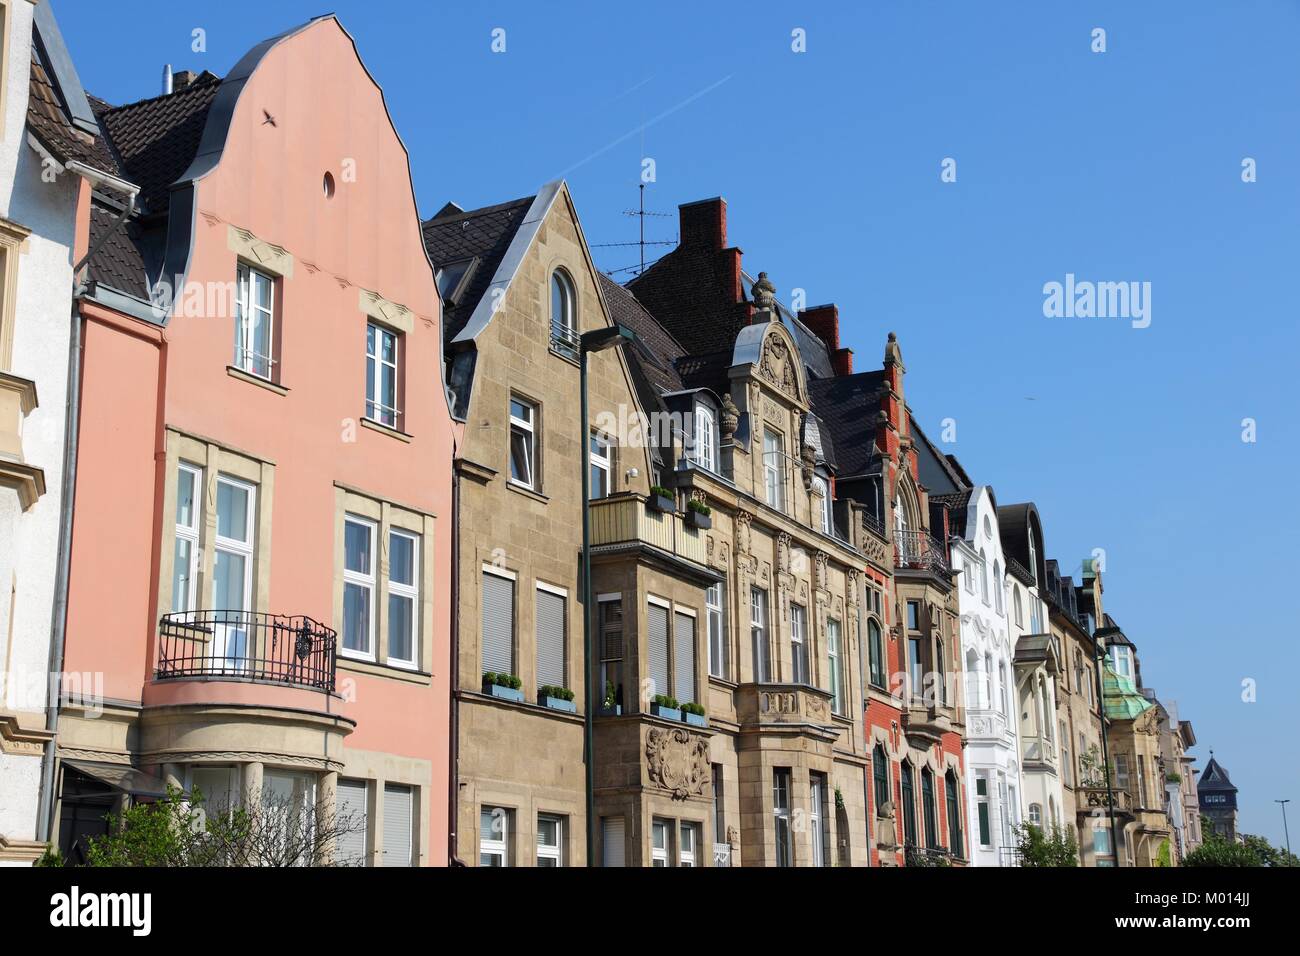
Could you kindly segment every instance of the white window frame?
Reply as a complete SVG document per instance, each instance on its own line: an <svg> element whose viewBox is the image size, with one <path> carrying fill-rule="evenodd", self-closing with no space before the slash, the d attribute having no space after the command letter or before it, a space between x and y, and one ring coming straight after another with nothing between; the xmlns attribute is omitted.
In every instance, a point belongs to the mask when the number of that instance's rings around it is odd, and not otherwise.
<svg viewBox="0 0 1300 956"><path fill-rule="evenodd" d="M771 428L765 428L763 436L763 461L766 503L776 510L785 512L785 477L784 442L782 434ZM769 449L769 444L775 447Z"/></svg>
<svg viewBox="0 0 1300 956"><path fill-rule="evenodd" d="M808 652L808 610L802 605L791 603L790 610L792 665L791 681L795 683L810 684L812 679L811 675L810 656Z"/></svg>
<svg viewBox="0 0 1300 956"><path fill-rule="evenodd" d="M593 482L589 481L590 497L594 499L606 497L612 493L612 446L608 439L597 430L593 430L589 440L589 466L591 470L603 472L604 478L604 494L596 495ZM604 449L603 455L591 447Z"/></svg>
<svg viewBox="0 0 1300 956"><path fill-rule="evenodd" d="M564 351L576 351L579 346L579 337L577 329L577 295L574 283L567 271L557 267L552 273L548 291L551 293L551 335L552 341L561 345ZM561 291L561 303L563 315L555 316L555 291L557 283Z"/></svg>
<svg viewBox="0 0 1300 956"><path fill-rule="evenodd" d="M228 538L219 533L220 524L219 515L214 514L214 569L210 586L213 597L212 604L216 605L215 590L217 581L216 566L217 553L226 553L244 558L243 607L244 620L233 625L227 623L222 625L212 644L212 656L242 661L235 666L242 669L251 649L247 645L253 610L253 565L256 548L257 488L255 484L219 472L217 476L218 485L224 484L244 490L247 495L247 508L245 518L247 540ZM229 630L242 631L244 642L244 654L230 654ZM233 609L214 607L214 610L228 611ZM220 502L219 488L215 501Z"/></svg>
<svg viewBox="0 0 1300 956"><path fill-rule="evenodd" d="M513 408L509 408L510 440L508 468L513 469L513 442L515 430L521 431L526 437L527 462L529 473L526 480L515 478L513 474L509 474L508 482L531 490L538 491L538 445L536 428L539 406L535 403L520 396L512 394L509 398L510 405L517 403L529 410L530 416L529 420L520 419L513 413Z"/></svg>
<svg viewBox="0 0 1300 956"><path fill-rule="evenodd" d="M678 828L678 866L692 868L696 866L697 849L700 841L699 828L697 824L690 822L680 822Z"/></svg>
<svg viewBox="0 0 1300 956"><path fill-rule="evenodd" d="M670 830L672 826L672 821L663 818L653 817L652 821L651 834L651 867L669 867L670 839ZM655 846L655 837L661 831L663 835L663 846Z"/></svg>
<svg viewBox="0 0 1300 956"><path fill-rule="evenodd" d="M378 587L377 589L377 557L376 546L379 527L373 520L347 512L344 517L343 568L344 596L348 584L367 589L370 596L368 603L368 618L366 624L366 650L358 650L346 647L344 632L339 635L338 651L342 656L363 660L374 661L377 655L376 626ZM370 569L368 573L351 570L347 566L346 532L348 523L365 529L369 539ZM344 611L343 627L341 631L346 628L346 611ZM346 609L346 596L342 605Z"/></svg>
<svg viewBox="0 0 1300 956"><path fill-rule="evenodd" d="M420 650L420 592L421 566L420 535L402 528L390 527L389 555L392 553L392 537L408 539L412 545L412 582L408 584L394 581L391 575L391 560L389 564L390 571L385 580L387 594L409 599L411 611L411 659L404 659L393 655L391 635L392 620L391 613L391 602L388 622L389 628L386 643L387 660L390 665L410 669L418 669Z"/></svg>
<svg viewBox="0 0 1300 956"><path fill-rule="evenodd" d="M832 697L832 713L844 715L847 695L842 649L843 631L840 621L834 618L827 618L827 644L828 666Z"/></svg>
<svg viewBox="0 0 1300 956"><path fill-rule="evenodd" d="M768 591L751 585L750 604L750 625L753 657L754 682L763 683L772 681L771 666L771 646L767 620Z"/></svg>
<svg viewBox="0 0 1300 956"><path fill-rule="evenodd" d="M709 642L709 676L727 680L729 674L725 606L725 582L719 581L705 589L706 612Z"/></svg>
<svg viewBox="0 0 1300 956"><path fill-rule="evenodd" d="M812 866L821 867L826 866L822 811L822 807L825 796L826 780L819 774L810 774L808 826L812 848Z"/></svg>
<svg viewBox="0 0 1300 956"><path fill-rule="evenodd" d="M820 476L813 478L812 484L814 495L820 490L821 495L820 514L820 529L822 533L829 536L831 532L831 502L828 482Z"/></svg>
<svg viewBox="0 0 1300 956"><path fill-rule="evenodd" d="M985 552L981 551L979 557L979 567L981 592L981 599L986 606L991 604L990 592L989 569Z"/></svg>
<svg viewBox="0 0 1300 956"><path fill-rule="evenodd" d="M232 359L232 366L248 374L270 381L274 380L274 368L278 361L274 354L275 344L275 311L276 277L240 261L237 266L236 297L236 352ZM268 329L268 354L264 355L253 348L252 330L255 324L251 321L250 310L265 315ZM253 290L258 278L268 283L270 307L266 308L256 304L256 296ZM263 374L255 369L259 360L265 360L267 373Z"/></svg>
<svg viewBox="0 0 1300 956"><path fill-rule="evenodd" d="M501 860L501 868L510 866L509 848L510 828L510 810L506 807L483 805L480 809L480 824L479 867L483 866L482 856L499 856ZM501 833L499 839L491 835L491 831L484 833L482 825L482 816L485 811L490 812L493 819L499 818L502 822Z"/></svg>
<svg viewBox="0 0 1300 956"><path fill-rule="evenodd" d="M712 409L702 404L696 403L694 414L694 424L693 447L688 459L695 464L711 472L716 472L715 418Z"/></svg>
<svg viewBox="0 0 1300 956"><path fill-rule="evenodd" d="M367 324L367 372L373 367L373 373L367 376L370 381L367 388L365 418L389 428L400 429L402 413L398 403L400 398L399 379L401 335L379 323L371 322ZM391 369L393 387L392 406L384 404L380 395L382 378L381 372L385 369ZM382 358L384 339L392 339L393 357L391 362Z"/></svg>
<svg viewBox="0 0 1300 956"><path fill-rule="evenodd" d="M545 859L554 861L554 867L563 867L564 828L565 818L560 815L548 813L538 813L536 854L538 867L542 866L541 861ZM542 829L541 824L543 820L553 822L555 826L556 844L542 843Z"/></svg>
<svg viewBox="0 0 1300 956"><path fill-rule="evenodd" d="M188 474L192 481L191 525L187 526L175 522L175 538L189 543L189 566L186 570L186 597L179 607L175 591L175 567L173 569L172 613L189 613L198 609L199 597L198 585L199 557L200 515L204 498L203 489L203 479L204 471L201 467L181 461L177 469L176 495L179 501L181 473Z"/></svg>

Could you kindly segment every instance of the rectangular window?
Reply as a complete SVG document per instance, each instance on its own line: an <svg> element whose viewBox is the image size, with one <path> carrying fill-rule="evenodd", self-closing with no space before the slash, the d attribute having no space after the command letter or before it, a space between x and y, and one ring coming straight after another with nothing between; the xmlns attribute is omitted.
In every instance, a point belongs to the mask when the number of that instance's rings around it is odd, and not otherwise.
<svg viewBox="0 0 1300 956"><path fill-rule="evenodd" d="M623 692L623 611L621 597L611 596L599 598L599 628L600 686L603 697L602 705L609 711L621 707Z"/></svg>
<svg viewBox="0 0 1300 956"><path fill-rule="evenodd" d="M222 624L217 627L213 643L213 656L226 659L225 667L241 673L247 664L249 629L252 604L252 569L254 550L255 486L220 474L217 480L217 514L214 556L213 608L222 612Z"/></svg>
<svg viewBox="0 0 1300 956"><path fill-rule="evenodd" d="M275 280L270 276L240 262L237 268L236 313L233 366L249 374L271 380L277 360L273 355L274 331L274 296Z"/></svg>
<svg viewBox="0 0 1300 956"><path fill-rule="evenodd" d="M204 473L195 466L182 463L178 466L175 523L175 532L172 595L172 611L176 613L197 610L198 600L199 505Z"/></svg>
<svg viewBox="0 0 1300 956"><path fill-rule="evenodd" d="M679 842L678 863L679 867L696 867L697 842L698 827L691 823L681 823L679 830Z"/></svg>
<svg viewBox="0 0 1300 956"><path fill-rule="evenodd" d="M840 621L828 618L827 625L827 642L828 666L833 713L844 715L847 695L844 685L844 673L842 665Z"/></svg>
<svg viewBox="0 0 1300 956"><path fill-rule="evenodd" d="M1093 830L1093 846L1094 854L1098 856L1109 856L1111 852L1110 834L1108 830L1103 827L1098 827Z"/></svg>
<svg viewBox="0 0 1300 956"><path fill-rule="evenodd" d="M411 668L418 666L419 605L419 541L413 533L390 529L389 541L388 614L388 663Z"/></svg>
<svg viewBox="0 0 1300 956"><path fill-rule="evenodd" d="M562 846L564 828L564 818L555 815L538 814L536 863L537 867L563 867Z"/></svg>
<svg viewBox="0 0 1300 956"><path fill-rule="evenodd" d="M522 399L512 397L510 401L510 481L534 490L538 490L537 471L537 453L536 428L537 406Z"/></svg>
<svg viewBox="0 0 1300 956"><path fill-rule="evenodd" d="M751 586L750 616L754 666L754 678L757 683L764 683L770 681L770 647L768 639L766 620L767 595L765 590Z"/></svg>
<svg viewBox="0 0 1300 956"><path fill-rule="evenodd" d="M1128 757L1126 754L1116 754L1114 758L1115 770L1115 785L1117 789L1127 791L1130 785L1130 775Z"/></svg>
<svg viewBox="0 0 1300 956"><path fill-rule="evenodd" d="M374 522L348 514L344 524L344 574L343 629L343 653L349 656L373 658L375 653L373 640L375 611L374 604L375 581L374 540L377 528Z"/></svg>
<svg viewBox="0 0 1300 956"><path fill-rule="evenodd" d="M652 820L651 865L656 868L669 866L669 831L671 825L669 821L656 818Z"/></svg>
<svg viewBox="0 0 1300 956"><path fill-rule="evenodd" d="M509 852L509 844L511 833L511 811L503 807L483 806L480 812L480 867L506 867L510 865Z"/></svg>
<svg viewBox="0 0 1300 956"><path fill-rule="evenodd" d="M710 471L716 471L715 427L713 411L704 405L696 405L695 410L693 442L689 460L700 467Z"/></svg>
<svg viewBox="0 0 1300 956"><path fill-rule="evenodd" d="M807 620L805 607L795 604L790 605L791 633L792 673L792 682L800 684L810 684L807 644Z"/></svg>
<svg viewBox="0 0 1300 956"><path fill-rule="evenodd" d="M907 629L910 631L920 631L920 602L916 601L907 601Z"/></svg>
<svg viewBox="0 0 1300 956"><path fill-rule="evenodd" d="M610 444L594 431L589 440L590 463L589 494L592 500L608 496L611 492L610 476L611 472L611 457Z"/></svg>
<svg viewBox="0 0 1300 956"><path fill-rule="evenodd" d="M387 867L406 867L414 865L414 792L412 787L393 784L387 784L384 789L383 826L383 855L382 866Z"/></svg>
<svg viewBox="0 0 1300 956"><path fill-rule="evenodd" d="M666 696L671 695L669 615L669 609L657 603L649 603L647 607L647 649L649 666L648 671L651 681L650 696L662 695Z"/></svg>
<svg viewBox="0 0 1300 956"><path fill-rule="evenodd" d="M674 678L673 696L682 703L696 702L696 621L694 617L677 611L674 615Z"/></svg>
<svg viewBox="0 0 1300 956"><path fill-rule="evenodd" d="M711 676L727 679L729 675L728 637L726 627L724 588L723 582L718 582L706 589L706 609L709 643L709 671Z"/></svg>
<svg viewBox="0 0 1300 956"><path fill-rule="evenodd" d="M782 436L768 428L764 433L763 443L764 455L763 463L765 479L766 500L769 505L778 510L785 511L785 466Z"/></svg>
<svg viewBox="0 0 1300 956"><path fill-rule="evenodd" d="M922 698L924 685L923 680L924 676L922 660L922 643L920 638L914 636L908 640L909 652L909 670L910 696L914 698Z"/></svg>
<svg viewBox="0 0 1300 956"><path fill-rule="evenodd" d="M978 824L980 845L984 847L991 847L991 826L987 775L981 772L977 775L976 782Z"/></svg>
<svg viewBox="0 0 1300 956"><path fill-rule="evenodd" d="M824 776L813 772L810 776L810 792L808 825L814 866L821 867L828 865L828 853L825 845L826 839L825 817L827 788Z"/></svg>
<svg viewBox="0 0 1300 956"><path fill-rule="evenodd" d="M190 771L190 794L192 802L197 804L201 796L201 805L206 812L219 814L234 808L238 803L238 769L229 767L193 766Z"/></svg>
<svg viewBox="0 0 1300 956"><path fill-rule="evenodd" d="M316 798L315 776L307 773L267 769L264 774L261 791L261 815L266 824L264 834L280 847L290 865L310 865L314 863L312 848L315 844Z"/></svg>
<svg viewBox="0 0 1300 956"><path fill-rule="evenodd" d="M485 672L514 675L514 635L515 581L513 577L484 566L482 583L483 591L481 669Z"/></svg>
<svg viewBox="0 0 1300 956"><path fill-rule="evenodd" d="M336 790L336 830L338 834L335 847L334 863L341 866L369 866L367 848L367 828L368 816L367 785L364 780L339 779Z"/></svg>
<svg viewBox="0 0 1300 956"><path fill-rule="evenodd" d="M366 394L366 418L392 428L398 428L401 414L399 407L399 338L397 334L381 326L371 323L367 327Z"/></svg>
<svg viewBox="0 0 1300 956"><path fill-rule="evenodd" d="M712 764L713 809L714 813L714 842L719 843L727 843L725 814L724 773L722 764Z"/></svg>
<svg viewBox="0 0 1300 956"><path fill-rule="evenodd" d="M775 836L776 865L780 867L793 866L791 840L791 810L790 805L791 771L787 768L776 768L773 774L773 804Z"/></svg>
<svg viewBox="0 0 1300 956"><path fill-rule="evenodd" d="M567 687L567 626L567 593L540 585L536 589L536 623L537 679L539 686Z"/></svg>
<svg viewBox="0 0 1300 956"><path fill-rule="evenodd" d="M623 817L601 817L602 863L603 867L625 867L625 822Z"/></svg>

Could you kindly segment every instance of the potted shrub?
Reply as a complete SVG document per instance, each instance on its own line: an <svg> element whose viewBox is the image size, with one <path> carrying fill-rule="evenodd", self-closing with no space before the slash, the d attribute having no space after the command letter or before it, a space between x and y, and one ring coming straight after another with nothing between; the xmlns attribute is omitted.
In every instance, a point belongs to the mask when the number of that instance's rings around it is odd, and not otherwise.
<svg viewBox="0 0 1300 956"><path fill-rule="evenodd" d="M650 488L650 496L647 500L647 506L652 510L667 514L673 513L675 509L673 492L663 486L655 485Z"/></svg>
<svg viewBox="0 0 1300 956"><path fill-rule="evenodd" d="M706 530L711 528L711 507L700 501L692 499L687 504L686 518L689 525L700 530Z"/></svg>
<svg viewBox="0 0 1300 956"><path fill-rule="evenodd" d="M485 672L483 676L483 693L499 698L523 703L522 680L511 674L491 672Z"/></svg>
<svg viewBox="0 0 1300 956"><path fill-rule="evenodd" d="M538 702L546 707L571 713L576 713L576 706L574 702L574 691L563 687L552 685L542 685L538 691Z"/></svg>
<svg viewBox="0 0 1300 956"><path fill-rule="evenodd" d="M651 708L651 713L667 720L682 721L682 714L677 700L671 696L659 694L652 699Z"/></svg>
<svg viewBox="0 0 1300 956"><path fill-rule="evenodd" d="M621 715L621 706L617 701L617 693L614 685L611 681L607 681L605 685L604 695L598 713L605 716L616 716Z"/></svg>
<svg viewBox="0 0 1300 956"><path fill-rule="evenodd" d="M698 727L708 727L708 722L705 709L701 704L693 702L689 702L681 705L681 709L686 723Z"/></svg>

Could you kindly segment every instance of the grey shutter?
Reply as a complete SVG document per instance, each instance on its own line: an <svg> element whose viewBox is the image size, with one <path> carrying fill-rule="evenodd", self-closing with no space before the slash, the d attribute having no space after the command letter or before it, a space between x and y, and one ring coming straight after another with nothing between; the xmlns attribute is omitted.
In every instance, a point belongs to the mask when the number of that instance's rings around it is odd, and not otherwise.
<svg viewBox="0 0 1300 956"><path fill-rule="evenodd" d="M696 698L695 691L695 667L696 661L695 618L678 612L675 616L675 695L680 702L694 702Z"/></svg>
<svg viewBox="0 0 1300 956"><path fill-rule="evenodd" d="M482 635L482 671L487 672L514 674L513 645L514 590L515 585L513 580L485 572L483 576Z"/></svg>
<svg viewBox="0 0 1300 956"><path fill-rule="evenodd" d="M602 843L602 866L607 867L625 867L625 825L623 817L605 817L601 819Z"/></svg>
<svg viewBox="0 0 1300 956"><path fill-rule="evenodd" d="M406 867L412 865L412 791L410 787L386 784L384 792L383 867Z"/></svg>
<svg viewBox="0 0 1300 956"><path fill-rule="evenodd" d="M343 866L365 866L369 864L366 852L368 823L367 814L367 786L364 781L340 779L337 784L336 803L337 837L335 845L335 859L337 864Z"/></svg>
<svg viewBox="0 0 1300 956"><path fill-rule="evenodd" d="M548 685L567 687L565 662L566 610L566 599L562 596L539 588L536 592L537 681L539 686Z"/></svg>
<svg viewBox="0 0 1300 956"><path fill-rule="evenodd" d="M653 683L653 694L670 695L669 651L669 615L667 609L651 603L648 607L648 639L649 673Z"/></svg>

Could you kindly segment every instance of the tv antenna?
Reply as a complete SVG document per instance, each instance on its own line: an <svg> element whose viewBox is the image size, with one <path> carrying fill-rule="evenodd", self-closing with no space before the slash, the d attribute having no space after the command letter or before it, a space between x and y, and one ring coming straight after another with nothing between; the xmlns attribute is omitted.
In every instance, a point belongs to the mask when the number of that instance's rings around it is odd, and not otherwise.
<svg viewBox="0 0 1300 956"><path fill-rule="evenodd" d="M621 242L596 244L591 248L619 247L638 246L640 253L640 266L628 267L614 271L618 272L629 271L636 268L638 276L644 271L646 264L646 246L671 246L676 244L676 240L646 240L645 235L645 221L647 217L671 218L673 214L655 211L646 211L644 201L645 182L641 182L639 186L639 208L635 210L623 210L624 215L637 217L639 221L639 237L637 242Z"/></svg>

